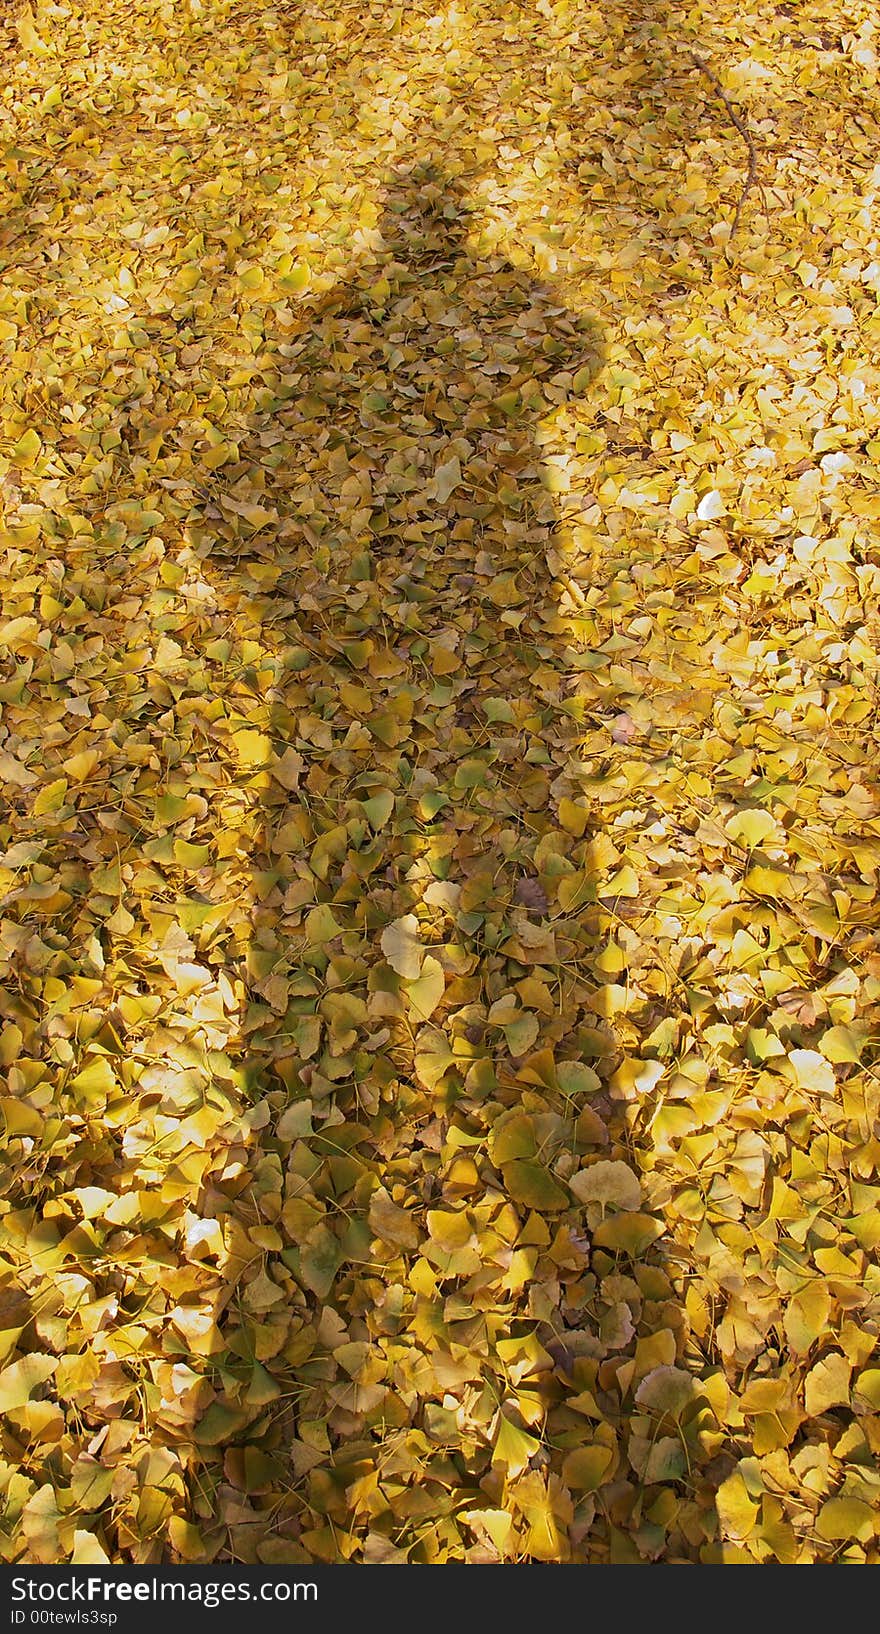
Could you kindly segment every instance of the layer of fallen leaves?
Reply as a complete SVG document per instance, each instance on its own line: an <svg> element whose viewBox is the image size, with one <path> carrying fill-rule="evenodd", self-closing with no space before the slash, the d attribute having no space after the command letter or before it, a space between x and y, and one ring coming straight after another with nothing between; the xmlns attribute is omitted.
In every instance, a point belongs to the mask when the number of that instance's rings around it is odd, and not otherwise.
<svg viewBox="0 0 880 1634"><path fill-rule="evenodd" d="M0 102L2 433L2 1109L6 1130L0 1247L1 1479L5 1559L29 1561L874 1561L880 1436L877 1012L880 809L875 782L880 411L874 8L639 4L284 5L74 0L4 13ZM696 50L753 134L760 172L731 238L749 154Z"/></svg>

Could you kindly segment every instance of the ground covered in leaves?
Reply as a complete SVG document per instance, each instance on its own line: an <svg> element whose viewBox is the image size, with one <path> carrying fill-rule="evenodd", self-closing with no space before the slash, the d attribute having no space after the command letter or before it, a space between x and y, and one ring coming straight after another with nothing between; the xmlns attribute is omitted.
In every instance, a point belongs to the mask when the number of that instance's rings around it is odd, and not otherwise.
<svg viewBox="0 0 880 1634"><path fill-rule="evenodd" d="M443 8L348 0L5 3L0 18L0 294L2 1110L6 1130L0 1224L0 1484L5 1558L27 1562L874 1561L880 1450L878 1080L880 802L876 782L880 351L875 9L864 1L768 6L453 0Z"/></svg>

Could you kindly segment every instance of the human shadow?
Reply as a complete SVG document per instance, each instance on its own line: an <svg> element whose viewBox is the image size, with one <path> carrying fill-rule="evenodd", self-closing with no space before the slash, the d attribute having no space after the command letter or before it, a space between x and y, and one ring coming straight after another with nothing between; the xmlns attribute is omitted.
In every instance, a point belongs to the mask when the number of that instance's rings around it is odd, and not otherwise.
<svg viewBox="0 0 880 1634"><path fill-rule="evenodd" d="M232 1244L219 1311L226 1352L246 1367L262 1354L274 1396L249 1404L232 1384L231 1409L242 1411L218 1504L235 1504L232 1551L248 1558L433 1562L466 1548L469 1559L655 1558L667 1544L665 1493L676 1495L706 1416L678 1360L685 1326L648 1217L635 1206L625 1123L593 1068L616 1058L615 1036L583 1005L599 921L585 880L593 841L570 767L579 732L552 558L561 522L548 426L555 411L587 391L601 366L601 336L531 272L479 247L479 226L457 181L430 164L402 164L388 176L380 228L347 282L302 303L267 372L265 407L203 493L187 534L226 615L249 630L231 742L241 744L252 810L242 1050L257 1115L248 1163L205 1197ZM683 1558L712 1530L696 1499L671 1549ZM643 1486L617 1472L628 1413L636 1422L627 1452ZM569 1185L584 1160L605 1164L580 1197ZM246 1447L259 1448L261 1479L247 1487ZM651 1374L657 1399L637 1395Z"/></svg>

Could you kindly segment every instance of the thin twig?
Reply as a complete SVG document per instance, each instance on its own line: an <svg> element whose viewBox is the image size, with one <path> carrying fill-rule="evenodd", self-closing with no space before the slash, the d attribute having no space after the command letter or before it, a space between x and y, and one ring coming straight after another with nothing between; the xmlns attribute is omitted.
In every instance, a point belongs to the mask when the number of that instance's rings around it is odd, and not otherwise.
<svg viewBox="0 0 880 1634"><path fill-rule="evenodd" d="M758 176L758 154L753 138L746 123L740 116L724 89L718 77L706 61L692 50L689 54L695 65L704 76L724 106L732 123L745 142L748 150L748 168L746 178L738 200L731 230L730 239L735 235L745 201Z"/></svg>

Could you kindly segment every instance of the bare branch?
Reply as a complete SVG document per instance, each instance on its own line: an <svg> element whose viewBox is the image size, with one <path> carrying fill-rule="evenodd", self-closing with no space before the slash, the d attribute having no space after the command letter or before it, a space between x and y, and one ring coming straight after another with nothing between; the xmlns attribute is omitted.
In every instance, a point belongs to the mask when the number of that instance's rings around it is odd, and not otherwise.
<svg viewBox="0 0 880 1634"><path fill-rule="evenodd" d="M758 155L754 140L747 125L736 109L723 87L718 77L708 63L695 52L690 51L689 55L696 66L706 79L724 106L733 125L746 144L748 152L748 168L746 178L738 200L731 230L731 239L735 235L745 201L758 176Z"/></svg>

